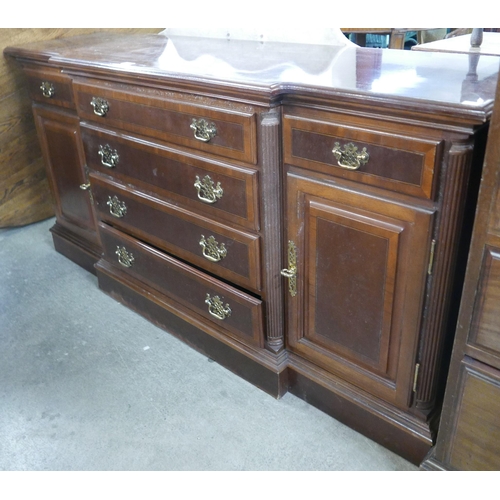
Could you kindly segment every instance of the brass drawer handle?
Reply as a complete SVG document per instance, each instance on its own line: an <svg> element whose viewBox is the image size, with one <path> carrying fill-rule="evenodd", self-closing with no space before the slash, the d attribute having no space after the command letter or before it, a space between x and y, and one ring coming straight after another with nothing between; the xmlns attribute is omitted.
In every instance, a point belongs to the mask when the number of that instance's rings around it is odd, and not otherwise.
<svg viewBox="0 0 500 500"><path fill-rule="evenodd" d="M201 239L199 243L202 248L202 252L204 257L208 260L213 262L217 262L224 258L227 254L227 250L224 244L221 242L220 246L213 236L211 236L207 239L205 239L204 235L201 235Z"/></svg>
<svg viewBox="0 0 500 500"><path fill-rule="evenodd" d="M101 164L108 168L115 168L119 161L119 156L116 149L114 150L107 144L103 146L100 144L98 153L101 159Z"/></svg>
<svg viewBox="0 0 500 500"><path fill-rule="evenodd" d="M193 118L190 127L194 132L194 138L203 142L208 142L216 136L217 132L216 126L215 124L204 119L199 119Z"/></svg>
<svg viewBox="0 0 500 500"><path fill-rule="evenodd" d="M109 103L105 99L98 97L93 97L90 103L92 105L94 113L99 116L103 117L106 115L109 110Z"/></svg>
<svg viewBox="0 0 500 500"><path fill-rule="evenodd" d="M89 190L91 186L90 182L88 182L83 184L82 184L79 186L81 190Z"/></svg>
<svg viewBox="0 0 500 500"><path fill-rule="evenodd" d="M194 186L197 190L198 198L205 203L214 204L217 200L222 198L223 192L220 182L216 185L209 175L206 175L201 181L199 177L200 176L196 176Z"/></svg>
<svg viewBox="0 0 500 500"><path fill-rule="evenodd" d="M205 302L208 306L208 312L213 316L220 320L223 320L230 316L232 311L228 303L224 306L222 301L218 295L212 297L207 292Z"/></svg>
<svg viewBox="0 0 500 500"><path fill-rule="evenodd" d="M135 260L132 253L130 253L124 248L126 247L121 247L117 246L115 253L118 257L118 260L121 265L125 267L130 268Z"/></svg>
<svg viewBox="0 0 500 500"><path fill-rule="evenodd" d="M288 241L288 268L281 270L281 275L289 279L289 292L292 297L295 297L297 293L296 277L297 273L297 256L296 247L293 241Z"/></svg>
<svg viewBox="0 0 500 500"><path fill-rule="evenodd" d="M42 92L42 95L47 98L52 98L55 94L55 90L54 86L51 82L45 81L44 80L41 84L40 88Z"/></svg>
<svg viewBox="0 0 500 500"><path fill-rule="evenodd" d="M351 143L346 144L343 151L338 142L335 142L332 152L337 160L338 165L343 168L350 170L356 170L367 163L369 159L369 155L364 146L360 153L358 151L358 147Z"/></svg>
<svg viewBox="0 0 500 500"><path fill-rule="evenodd" d="M108 200L106 204L109 208L110 213L114 216L118 218L122 218L127 212L127 208L125 202L121 202L116 196L110 197L112 196L108 196Z"/></svg>

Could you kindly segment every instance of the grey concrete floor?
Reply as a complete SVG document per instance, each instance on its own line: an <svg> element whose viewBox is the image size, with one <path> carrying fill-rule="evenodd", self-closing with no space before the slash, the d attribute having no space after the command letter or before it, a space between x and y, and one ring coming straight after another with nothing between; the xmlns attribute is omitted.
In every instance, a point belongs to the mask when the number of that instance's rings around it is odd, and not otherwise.
<svg viewBox="0 0 500 500"><path fill-rule="evenodd" d="M54 251L49 229L55 220L50 219L27 227L0 230L0 470L9 471L317 471L415 471L413 465L290 394L276 400L161 330L99 291L95 277Z"/></svg>

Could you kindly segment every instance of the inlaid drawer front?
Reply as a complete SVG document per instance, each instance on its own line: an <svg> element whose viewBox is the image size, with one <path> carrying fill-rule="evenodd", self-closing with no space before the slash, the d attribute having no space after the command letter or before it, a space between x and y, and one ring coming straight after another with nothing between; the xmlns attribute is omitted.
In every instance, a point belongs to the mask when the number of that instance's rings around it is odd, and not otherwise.
<svg viewBox="0 0 500 500"><path fill-rule="evenodd" d="M254 229L259 229L258 211L258 178L256 170L205 160L179 153L159 143L155 143L105 130L83 123L81 129L87 165L93 170L118 178L127 183L132 183L144 190L152 191L161 197L170 199L190 209L218 220L222 220Z"/></svg>
<svg viewBox="0 0 500 500"><path fill-rule="evenodd" d="M31 68L25 68L25 73L27 77L30 96L33 100L49 104L70 108L74 108L75 106L73 97L72 82L71 78L57 70L50 68L45 69Z"/></svg>
<svg viewBox="0 0 500 500"><path fill-rule="evenodd" d="M206 319L216 324L218 329L222 329L228 334L250 345L261 347L263 343L262 305L261 301L213 278L153 248L102 223L99 223L99 230L103 246L104 258L124 271L168 296Z"/></svg>
<svg viewBox="0 0 500 500"><path fill-rule="evenodd" d="M433 194L433 181L436 168L440 159L440 141L428 140L395 134L351 127L340 124L319 121L286 115L284 119L284 162L292 165L320 171L364 183L420 197L431 198Z"/></svg>
<svg viewBox="0 0 500 500"><path fill-rule="evenodd" d="M124 85L99 83L94 85L83 81L75 81L74 86L78 111L81 118L91 120L114 127L153 137L213 154L256 164L256 122L253 108L212 99L206 104L190 101L187 97L164 91Z"/></svg>
<svg viewBox="0 0 500 500"><path fill-rule="evenodd" d="M255 235L233 229L200 216L148 195L111 181L107 181L95 174L91 174L90 179L95 204L99 218L142 240L147 242L212 273L254 291L259 291L261 284L259 237Z"/></svg>

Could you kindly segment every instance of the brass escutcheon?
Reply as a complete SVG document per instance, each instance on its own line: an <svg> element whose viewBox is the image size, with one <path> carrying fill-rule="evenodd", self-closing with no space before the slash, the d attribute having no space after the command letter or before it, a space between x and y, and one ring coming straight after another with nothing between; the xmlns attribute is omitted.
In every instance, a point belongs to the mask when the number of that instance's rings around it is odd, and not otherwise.
<svg viewBox="0 0 500 500"><path fill-rule="evenodd" d="M208 306L208 312L213 316L220 320L223 320L230 316L232 311L228 303L224 306L222 301L218 295L212 297L207 292L205 302Z"/></svg>
<svg viewBox="0 0 500 500"><path fill-rule="evenodd" d="M108 101L102 98L98 97L93 97L90 103L92 105L94 113L99 116L104 117L107 113L109 110L109 105Z"/></svg>
<svg viewBox="0 0 500 500"><path fill-rule="evenodd" d="M290 240L288 243L288 268L281 270L281 275L289 279L289 292L292 297L295 297L297 293L297 282L296 278L297 272L297 254L296 247L293 241Z"/></svg>
<svg viewBox="0 0 500 500"><path fill-rule="evenodd" d="M220 200L224 192L219 181L215 186L214 181L209 177L211 176L207 175L201 181L199 177L200 176L196 176L194 186L197 189L198 197L203 202L211 204L215 203L219 198Z"/></svg>
<svg viewBox="0 0 500 500"><path fill-rule="evenodd" d="M332 152L337 160L338 165L343 168L350 170L356 170L367 163L369 159L369 155L365 147L358 153L358 147L353 144L354 143L349 143L344 146L344 150L343 151L339 143L340 142L335 142Z"/></svg>
<svg viewBox="0 0 500 500"><path fill-rule="evenodd" d="M135 259L134 260L133 254L128 252L125 248L126 247L121 247L117 246L115 253L118 257L118 260L121 265L128 268L131 267Z"/></svg>
<svg viewBox="0 0 500 500"><path fill-rule="evenodd" d="M216 136L217 132L216 125L202 118L199 119L193 118L190 127L194 132L194 137L198 140L204 142L208 142Z"/></svg>
<svg viewBox="0 0 500 500"><path fill-rule="evenodd" d="M101 164L108 168L115 168L119 161L119 156L116 149L114 150L107 144L103 146L100 144L98 153L101 159Z"/></svg>
<svg viewBox="0 0 500 500"><path fill-rule="evenodd" d="M201 235L201 239L199 243L203 250L202 251L204 257L210 261L217 262L224 258L227 254L227 250L224 244L221 242L220 246L213 236L208 237L208 239L205 239L204 235Z"/></svg>
<svg viewBox="0 0 500 500"><path fill-rule="evenodd" d="M110 213L114 216L118 218L122 218L127 212L127 208L125 202L121 202L116 196L110 197L112 196L108 196L108 200L106 204L109 208Z"/></svg>
<svg viewBox="0 0 500 500"><path fill-rule="evenodd" d="M55 93L55 89L52 83L47 81L43 81L45 82L42 82L40 88L44 97L49 98L53 97Z"/></svg>

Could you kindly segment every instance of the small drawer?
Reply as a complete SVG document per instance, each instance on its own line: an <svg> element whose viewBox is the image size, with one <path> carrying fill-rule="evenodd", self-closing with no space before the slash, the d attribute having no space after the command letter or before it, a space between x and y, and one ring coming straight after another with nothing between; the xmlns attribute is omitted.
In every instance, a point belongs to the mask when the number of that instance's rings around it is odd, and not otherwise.
<svg viewBox="0 0 500 500"><path fill-rule="evenodd" d="M154 192L158 196L175 201L185 207L215 219L238 224L251 229L259 230L258 205L258 174L256 170L238 167L182 154L160 143L156 143L95 127L87 123L81 123L81 131L87 163L90 169L119 179L128 184L132 183L142 189Z"/></svg>
<svg viewBox="0 0 500 500"><path fill-rule="evenodd" d="M103 255L105 260L113 264L128 274L156 289L190 310L215 324L227 334L247 344L257 347L263 347L263 325L261 301L211 277L167 255L148 245L118 231L101 222L98 227L103 247Z"/></svg>
<svg viewBox="0 0 500 500"><path fill-rule="evenodd" d="M260 269L260 244L258 236L233 229L136 190L102 178L98 174L92 173L90 179L92 192L98 217L102 220L136 237L223 278L257 292L261 288Z"/></svg>
<svg viewBox="0 0 500 500"><path fill-rule="evenodd" d="M318 121L295 116L285 115L283 128L284 142L284 161L291 165L319 171L363 183L419 197L432 198L434 174L441 156L440 151L440 141L430 140L347 126L338 123Z"/></svg>
<svg viewBox="0 0 500 500"><path fill-rule="evenodd" d="M37 68L25 67L24 69L28 82L28 87L31 99L40 102L68 108L75 108L72 87L72 79L58 70L50 68L41 69Z"/></svg>
<svg viewBox="0 0 500 500"><path fill-rule="evenodd" d="M86 81L75 81L74 88L78 111L80 118L97 121L104 125L134 132L216 155L256 164L256 122L254 108L213 99L204 104L202 99L197 100L188 96L160 90L102 82L90 83Z"/></svg>

